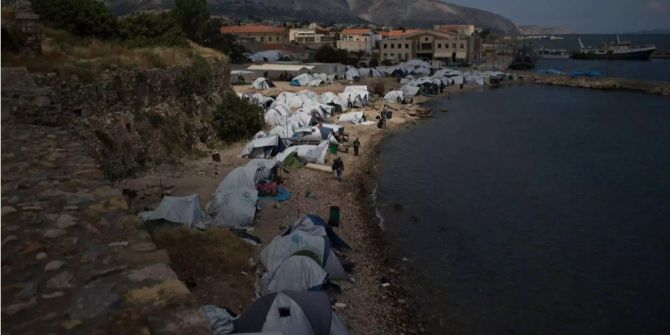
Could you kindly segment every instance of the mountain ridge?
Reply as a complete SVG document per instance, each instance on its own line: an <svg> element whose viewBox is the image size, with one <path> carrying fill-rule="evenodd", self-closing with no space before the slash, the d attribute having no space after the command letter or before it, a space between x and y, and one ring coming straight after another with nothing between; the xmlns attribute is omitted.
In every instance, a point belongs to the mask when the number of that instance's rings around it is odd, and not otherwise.
<svg viewBox="0 0 670 335"><path fill-rule="evenodd" d="M253 18L262 19L291 19L343 23L363 23L370 22L375 24L427 28L437 24L472 24L496 32L510 34L515 34L519 33L517 26L511 21L499 15L486 11L458 5L451 4L442 0L415 0L411 1L401 0L289 0L208 0L210 11L213 15L223 15L239 19ZM125 14L129 12L147 10L158 10L172 8L174 1L170 0L105 0L108 6L117 14Z"/></svg>

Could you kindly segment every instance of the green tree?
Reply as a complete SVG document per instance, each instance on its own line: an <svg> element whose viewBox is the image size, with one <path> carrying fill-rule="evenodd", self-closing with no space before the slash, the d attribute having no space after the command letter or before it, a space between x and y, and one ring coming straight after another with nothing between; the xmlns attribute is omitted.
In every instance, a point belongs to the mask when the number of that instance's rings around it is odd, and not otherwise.
<svg viewBox="0 0 670 335"><path fill-rule="evenodd" d="M232 142L251 137L256 133L264 128L265 124L263 116L263 110L259 107L243 101L233 93L228 93L223 97L223 101L217 108L214 114L213 126L220 138L225 141Z"/></svg>
<svg viewBox="0 0 670 335"><path fill-rule="evenodd" d="M53 27L67 30L76 35L83 36L92 36L104 39L117 36L117 22L115 17L102 1L94 0L32 0L33 9L43 22Z"/></svg>
<svg viewBox="0 0 670 335"><path fill-rule="evenodd" d="M209 14L207 4L207 0L175 0L175 4L174 13L179 22L181 27L188 37L193 38L202 24L209 19Z"/></svg>
<svg viewBox="0 0 670 335"><path fill-rule="evenodd" d="M166 12L158 14L142 13L127 17L119 21L119 31L120 35L129 46L134 47L157 46L184 46L188 45L186 36L174 16Z"/></svg>
<svg viewBox="0 0 670 335"><path fill-rule="evenodd" d="M200 44L223 52L229 56L233 63L240 63L245 61L244 53L246 52L245 48L238 43L234 35L226 34L221 34L220 28L224 23L219 19L211 18L202 23L193 37L194 41Z"/></svg>

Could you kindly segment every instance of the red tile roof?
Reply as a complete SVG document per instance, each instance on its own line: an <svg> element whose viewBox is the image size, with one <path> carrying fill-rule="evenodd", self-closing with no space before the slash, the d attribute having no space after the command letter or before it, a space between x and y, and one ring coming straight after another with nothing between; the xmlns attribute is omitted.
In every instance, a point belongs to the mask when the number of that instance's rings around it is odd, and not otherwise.
<svg viewBox="0 0 670 335"><path fill-rule="evenodd" d="M242 26L222 26L220 30L222 34L223 33L227 34L246 33L281 33L285 32L285 28L266 25L244 25Z"/></svg>
<svg viewBox="0 0 670 335"><path fill-rule="evenodd" d="M350 28L348 29L343 29L341 33L341 35L366 35L370 33L371 31L371 29L361 28Z"/></svg>
<svg viewBox="0 0 670 335"><path fill-rule="evenodd" d="M409 35L416 33L421 32L421 30L415 29L409 29L405 30L394 30L381 32L382 37L399 37Z"/></svg>

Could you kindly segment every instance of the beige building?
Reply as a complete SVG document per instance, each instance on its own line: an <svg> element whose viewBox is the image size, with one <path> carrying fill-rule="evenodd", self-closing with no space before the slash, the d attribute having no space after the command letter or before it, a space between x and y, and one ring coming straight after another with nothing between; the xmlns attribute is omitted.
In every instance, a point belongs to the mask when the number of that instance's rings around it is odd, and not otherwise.
<svg viewBox="0 0 670 335"><path fill-rule="evenodd" d="M345 29L341 31L339 40L337 42L337 48L349 51L350 52L364 52L371 54L375 48L375 35L371 29L361 29L356 28L352 29Z"/></svg>
<svg viewBox="0 0 670 335"><path fill-rule="evenodd" d="M475 58L476 53L475 48L475 37L457 33L446 33L428 30L395 30L382 33L382 39L379 45L379 51L380 59L387 60L396 63L416 58L431 60L438 60L443 61L448 64L461 63L471 63Z"/></svg>
<svg viewBox="0 0 670 335"><path fill-rule="evenodd" d="M234 35L241 39L252 39L256 42L261 44L270 43L288 43L288 37L286 28L266 25L243 25L241 26L224 26L220 28L221 33Z"/></svg>
<svg viewBox="0 0 670 335"><path fill-rule="evenodd" d="M289 40L293 43L300 44L305 46L309 48L318 48L324 45L335 45L336 40L334 36L328 33L322 33L314 29L302 28L289 29Z"/></svg>

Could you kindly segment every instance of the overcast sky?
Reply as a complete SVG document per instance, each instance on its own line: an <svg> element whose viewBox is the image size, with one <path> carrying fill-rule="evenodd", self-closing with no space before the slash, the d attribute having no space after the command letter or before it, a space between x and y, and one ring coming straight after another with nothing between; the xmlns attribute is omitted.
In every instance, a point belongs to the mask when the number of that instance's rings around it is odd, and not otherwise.
<svg viewBox="0 0 670 335"><path fill-rule="evenodd" d="M512 20L518 25L536 24L543 26L558 26L568 28L577 32L604 33L625 32L656 29L670 29L670 0L447 0L447 2L487 10L504 16Z"/></svg>

